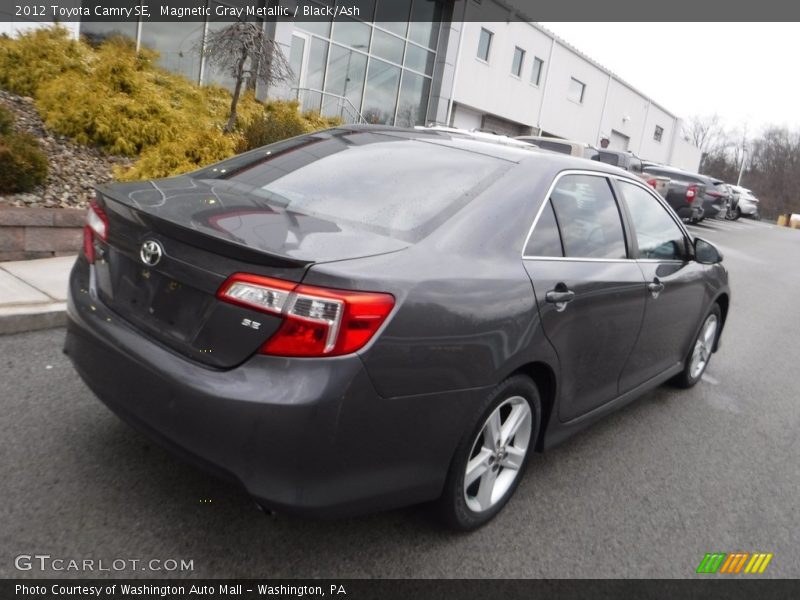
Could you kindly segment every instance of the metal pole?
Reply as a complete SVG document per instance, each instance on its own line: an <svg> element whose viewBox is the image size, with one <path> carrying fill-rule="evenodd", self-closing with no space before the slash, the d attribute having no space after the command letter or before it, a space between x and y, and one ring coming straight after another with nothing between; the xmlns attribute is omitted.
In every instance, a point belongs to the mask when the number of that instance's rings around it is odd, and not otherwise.
<svg viewBox="0 0 800 600"><path fill-rule="evenodd" d="M737 186L740 186L743 173L745 164L746 155L747 151L744 147L742 148L743 152L743 153L741 165L737 181Z"/></svg>

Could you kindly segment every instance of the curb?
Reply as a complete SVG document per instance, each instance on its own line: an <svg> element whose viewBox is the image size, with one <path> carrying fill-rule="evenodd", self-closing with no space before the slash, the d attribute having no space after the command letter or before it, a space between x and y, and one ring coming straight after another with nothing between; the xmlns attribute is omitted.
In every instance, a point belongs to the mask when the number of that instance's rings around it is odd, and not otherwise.
<svg viewBox="0 0 800 600"><path fill-rule="evenodd" d="M66 323L66 303L52 303L47 305L8 307L0 308L0 335L5 335L63 327Z"/></svg>

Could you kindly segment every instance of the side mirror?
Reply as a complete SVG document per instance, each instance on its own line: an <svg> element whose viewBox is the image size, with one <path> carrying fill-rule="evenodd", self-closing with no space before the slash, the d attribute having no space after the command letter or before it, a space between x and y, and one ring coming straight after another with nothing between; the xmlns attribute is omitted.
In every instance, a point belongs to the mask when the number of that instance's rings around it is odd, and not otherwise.
<svg viewBox="0 0 800 600"><path fill-rule="evenodd" d="M699 263L704 264L716 264L722 262L723 256L713 244L701 238L695 238L693 243L695 260Z"/></svg>

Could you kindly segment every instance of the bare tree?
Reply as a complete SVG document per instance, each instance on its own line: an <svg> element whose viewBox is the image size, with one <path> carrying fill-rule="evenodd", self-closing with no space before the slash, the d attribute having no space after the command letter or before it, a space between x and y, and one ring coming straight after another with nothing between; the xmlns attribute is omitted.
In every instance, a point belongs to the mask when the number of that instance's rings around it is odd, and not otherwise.
<svg viewBox="0 0 800 600"><path fill-rule="evenodd" d="M733 134L726 130L717 114L707 116L695 116L684 122L683 129L683 136L701 150L702 154L700 168L701 172L706 172L710 165L717 165L729 161L731 152L736 152Z"/></svg>
<svg viewBox="0 0 800 600"><path fill-rule="evenodd" d="M251 22L237 22L219 30L209 32L204 51L209 61L224 71L233 78L235 85L231 102L229 119L223 131L230 133L234 129L237 117L237 109L244 84L255 86L256 81L268 85L289 80L293 75L286 57L274 40L269 37L260 24Z"/></svg>
<svg viewBox="0 0 800 600"><path fill-rule="evenodd" d="M709 116L694 116L683 123L683 133L685 138L705 153L714 150L719 144L720 140L725 138L725 132L723 128L718 115L714 114Z"/></svg>

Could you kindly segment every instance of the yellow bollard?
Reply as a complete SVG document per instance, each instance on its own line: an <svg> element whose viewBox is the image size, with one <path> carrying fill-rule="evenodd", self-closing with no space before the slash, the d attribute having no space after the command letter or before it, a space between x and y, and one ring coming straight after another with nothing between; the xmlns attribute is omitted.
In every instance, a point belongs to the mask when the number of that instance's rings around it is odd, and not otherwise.
<svg viewBox="0 0 800 600"><path fill-rule="evenodd" d="M778 226L788 226L788 215L781 214L778 218L777 223Z"/></svg>

